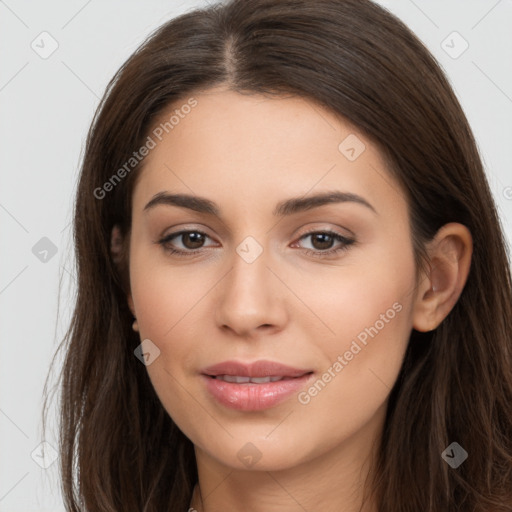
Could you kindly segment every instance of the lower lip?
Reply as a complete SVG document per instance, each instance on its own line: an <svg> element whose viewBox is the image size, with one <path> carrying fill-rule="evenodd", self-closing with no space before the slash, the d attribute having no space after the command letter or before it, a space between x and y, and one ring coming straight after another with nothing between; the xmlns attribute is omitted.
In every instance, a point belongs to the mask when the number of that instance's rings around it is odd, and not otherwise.
<svg viewBox="0 0 512 512"><path fill-rule="evenodd" d="M238 384L228 382L205 375L202 375L208 390L219 403L232 409L248 411L255 411L267 409L277 405L293 394L297 392L306 385L308 381L312 378L313 374L309 373L301 377L278 381L259 384L251 383Z"/></svg>

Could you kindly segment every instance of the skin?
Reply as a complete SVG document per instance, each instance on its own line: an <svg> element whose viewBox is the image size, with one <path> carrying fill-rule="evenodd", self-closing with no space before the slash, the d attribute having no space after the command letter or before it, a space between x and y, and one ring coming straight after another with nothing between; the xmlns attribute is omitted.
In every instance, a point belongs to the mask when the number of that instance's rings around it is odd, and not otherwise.
<svg viewBox="0 0 512 512"><path fill-rule="evenodd" d="M405 196L386 168L377 147L353 126L311 101L296 97L269 98L258 95L243 95L217 87L194 95L198 104L147 156L132 197L132 226L129 246L131 294L127 298L142 340L151 339L161 353L146 369L167 413L194 444L200 479L190 506L199 511L237 510L273 512L313 510L354 512L360 510L364 480L380 440L389 394L397 378L412 328L423 332L436 328L455 305L468 276L472 247L471 234L462 224L446 224L429 245L430 270L416 279L408 211ZM199 375L204 367L231 359L247 362L264 359L313 370L318 378L349 348L357 335L377 322L396 302L402 308L307 405L299 402L295 394L279 405L263 411L247 412L225 408L209 395ZM278 201L338 189L363 196L377 212L355 202L333 203L278 219L271 214ZM216 202L221 211L221 218L170 205L162 205L143 211L154 195L163 191L198 195ZM202 250L186 237L177 237L167 244L196 254L182 258L168 253L157 240L182 228L206 232ZM324 258L305 253L306 249L319 253L343 245L334 238L329 246L304 235L311 230L319 232L330 230L356 241L341 252ZM349 134L355 134L367 148L352 162L337 147ZM248 235L254 238L264 251L249 264L235 250ZM250 441L262 456L251 468L236 456ZM369 499L361 510L376 511L376 503ZM178 104L170 106L161 119L167 119ZM113 231L113 252L120 248Z"/></svg>

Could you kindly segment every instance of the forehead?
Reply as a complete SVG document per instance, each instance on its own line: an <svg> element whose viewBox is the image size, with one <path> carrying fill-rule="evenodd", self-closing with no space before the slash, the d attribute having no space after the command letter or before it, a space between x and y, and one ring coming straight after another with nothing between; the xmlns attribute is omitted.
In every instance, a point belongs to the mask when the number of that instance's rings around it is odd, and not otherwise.
<svg viewBox="0 0 512 512"><path fill-rule="evenodd" d="M180 192L214 198L216 203L229 205L234 203L271 210L281 198L328 190L342 190L363 196L376 206L404 201L398 186L389 175L378 148L347 121L309 99L298 97L269 97L255 94L249 95L221 89L211 89L185 98L169 106L156 121L150 134L155 143L143 163L133 199L134 212L141 211L152 196L162 191Z"/></svg>

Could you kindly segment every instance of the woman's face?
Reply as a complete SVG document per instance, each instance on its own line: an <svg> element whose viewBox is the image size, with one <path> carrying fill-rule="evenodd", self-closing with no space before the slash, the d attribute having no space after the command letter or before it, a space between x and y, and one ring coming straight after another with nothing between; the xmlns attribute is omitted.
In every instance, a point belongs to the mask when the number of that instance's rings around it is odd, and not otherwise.
<svg viewBox="0 0 512 512"><path fill-rule="evenodd" d="M131 302L147 356L147 370L160 400L173 420L204 456L232 468L285 469L343 449L366 450L382 428L388 396L398 374L413 324L413 302L415 298L415 270L407 206L400 188L390 176L376 147L362 134L315 103L301 98L273 98L211 89L170 107L150 136L153 141L134 191L130 257ZM333 193L331 202L321 199ZM287 366L282 369L264 362Z"/></svg>

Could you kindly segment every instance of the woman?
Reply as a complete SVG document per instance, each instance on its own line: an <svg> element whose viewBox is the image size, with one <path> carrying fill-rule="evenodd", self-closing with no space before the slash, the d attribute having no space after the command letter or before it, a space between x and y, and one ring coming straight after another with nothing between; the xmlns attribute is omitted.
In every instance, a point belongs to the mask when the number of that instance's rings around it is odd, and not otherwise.
<svg viewBox="0 0 512 512"><path fill-rule="evenodd" d="M67 510L118 510L387 511L512 511L512 447L511 276L498 216L468 122L441 69L420 41L394 16L368 0L235 0L180 16L158 29L119 70L104 95L89 134L77 192L75 218L78 294L73 319L63 347L67 353L62 376L61 441L63 487Z"/></svg>

